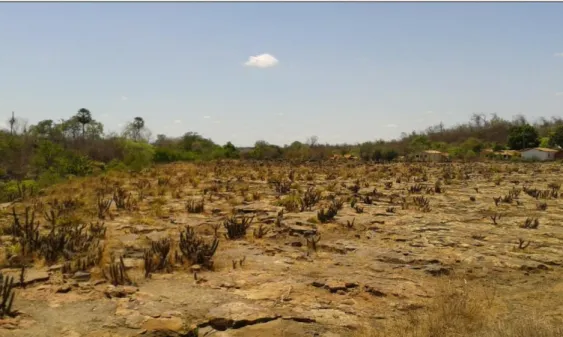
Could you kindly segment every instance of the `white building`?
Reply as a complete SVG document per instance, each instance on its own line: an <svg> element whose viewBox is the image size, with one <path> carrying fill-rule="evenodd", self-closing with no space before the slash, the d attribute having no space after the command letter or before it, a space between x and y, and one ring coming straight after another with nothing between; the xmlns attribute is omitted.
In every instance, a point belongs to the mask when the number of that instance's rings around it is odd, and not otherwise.
<svg viewBox="0 0 563 337"><path fill-rule="evenodd" d="M556 154L560 151L556 150L547 148L543 148L537 147L539 148L533 148L522 150L521 153L522 158L526 160L535 160L544 161L555 160L556 156Z"/></svg>
<svg viewBox="0 0 563 337"><path fill-rule="evenodd" d="M448 160L448 158L449 154L434 150L427 150L422 152L414 153L409 155L409 158L414 161L435 162L443 162Z"/></svg>

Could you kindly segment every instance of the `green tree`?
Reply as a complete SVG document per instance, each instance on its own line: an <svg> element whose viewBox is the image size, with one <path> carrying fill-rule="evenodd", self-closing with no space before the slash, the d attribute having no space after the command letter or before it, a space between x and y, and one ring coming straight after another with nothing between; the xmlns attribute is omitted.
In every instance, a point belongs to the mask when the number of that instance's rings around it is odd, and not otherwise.
<svg viewBox="0 0 563 337"><path fill-rule="evenodd" d="M239 152L237 148L229 141L223 147L225 157L228 158L234 159L239 157Z"/></svg>
<svg viewBox="0 0 563 337"><path fill-rule="evenodd" d="M383 160L388 161L392 161L398 157L398 152L392 149L387 149L383 151L382 150L382 154Z"/></svg>
<svg viewBox="0 0 563 337"><path fill-rule="evenodd" d="M155 154L155 150L153 146L149 144L141 142L134 142L130 140L124 140L121 144L123 148L124 153L124 157L123 162L129 168L134 171L140 171L144 168L148 167L152 164Z"/></svg>
<svg viewBox="0 0 563 337"><path fill-rule="evenodd" d="M95 120L92 120L88 125L86 132L87 138L92 139L99 139L103 136L104 132L104 126L102 123Z"/></svg>
<svg viewBox="0 0 563 337"><path fill-rule="evenodd" d="M513 150L521 150L521 149L537 147L540 143L539 135L537 130L531 125L526 123L519 124L521 125L512 126L509 130L509 134L507 142L509 147Z"/></svg>
<svg viewBox="0 0 563 337"><path fill-rule="evenodd" d="M374 152L375 148L375 144L372 142L365 142L361 144L360 143L359 152L359 157L363 160L368 161L372 159Z"/></svg>
<svg viewBox="0 0 563 337"><path fill-rule="evenodd" d="M143 118L141 117L135 117L131 125L134 132L134 140L137 141L139 140L141 134L141 130L144 128L145 124L145 122Z"/></svg>
<svg viewBox="0 0 563 337"><path fill-rule="evenodd" d="M480 153L481 151L484 147L484 145L481 140L478 139L474 137L470 137L461 144L462 148L467 151L471 151L475 153Z"/></svg>
<svg viewBox="0 0 563 337"><path fill-rule="evenodd" d="M411 140L409 146L410 150L415 152L422 151L430 149L431 145L430 141L428 137L424 135L415 135Z"/></svg>
<svg viewBox="0 0 563 337"><path fill-rule="evenodd" d="M551 146L556 146L563 147L563 125L559 125L554 131L550 138L550 142L549 142Z"/></svg>
<svg viewBox="0 0 563 337"><path fill-rule="evenodd" d="M78 119L77 116L74 116L67 120L62 120L60 127L65 137L76 139L80 133L81 124Z"/></svg>
<svg viewBox="0 0 563 337"><path fill-rule="evenodd" d="M542 147L547 148L551 146L550 142L551 138L549 137L541 137L540 140L540 145L538 146Z"/></svg>
<svg viewBox="0 0 563 337"><path fill-rule="evenodd" d="M263 140L255 141L254 149L250 153L251 158L256 159L262 160L263 159L267 160L276 159L280 157L282 153L280 147L270 144Z"/></svg>
<svg viewBox="0 0 563 337"><path fill-rule="evenodd" d="M493 151L497 152L500 151L505 150L505 146L504 146L501 144L497 143L493 143L492 146Z"/></svg>
<svg viewBox="0 0 563 337"><path fill-rule="evenodd" d="M39 122L35 125L30 126L29 131L31 135L41 138L48 138L52 135L55 125L53 120L49 119L47 120L43 120Z"/></svg>
<svg viewBox="0 0 563 337"><path fill-rule="evenodd" d="M48 140L40 140L36 148L35 152L32 158L32 164L35 169L40 172L51 169L55 172L58 168L58 162L63 155L64 149L59 145L55 143Z"/></svg>
<svg viewBox="0 0 563 337"><path fill-rule="evenodd" d="M77 112L76 117L77 121L82 125L82 135L83 139L85 135L85 126L90 123L92 122L92 118L91 113L88 109L82 108Z"/></svg>
<svg viewBox="0 0 563 337"><path fill-rule="evenodd" d="M136 142L143 140L148 141L150 137L150 132L145 126L145 120L141 117L135 117L132 122L131 122L126 126L124 131L123 136L132 140Z"/></svg>
<svg viewBox="0 0 563 337"><path fill-rule="evenodd" d="M298 141L294 141L294 142L284 148L284 152L283 155L285 159L297 161L302 161L306 160L309 156L310 150L309 152L310 148L309 146Z"/></svg>

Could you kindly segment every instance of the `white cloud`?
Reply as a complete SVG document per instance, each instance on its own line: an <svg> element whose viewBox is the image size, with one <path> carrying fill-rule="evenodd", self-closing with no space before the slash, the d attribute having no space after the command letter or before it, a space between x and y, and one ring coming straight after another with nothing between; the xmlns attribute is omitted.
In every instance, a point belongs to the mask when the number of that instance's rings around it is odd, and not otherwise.
<svg viewBox="0 0 563 337"><path fill-rule="evenodd" d="M212 122L215 124L220 124L221 122L221 120L216 120Z"/></svg>
<svg viewBox="0 0 563 337"><path fill-rule="evenodd" d="M246 63L244 64L245 66L261 68L267 68L271 67L276 66L279 62L274 56L266 53L255 56L250 56Z"/></svg>
<svg viewBox="0 0 563 337"><path fill-rule="evenodd" d="M563 96L563 92L556 92L555 95L558 96Z"/></svg>
<svg viewBox="0 0 563 337"><path fill-rule="evenodd" d="M183 122L180 120L174 120L173 123L176 124L180 124Z"/></svg>
<svg viewBox="0 0 563 337"><path fill-rule="evenodd" d="M202 117L205 119L209 119L212 117L207 115Z"/></svg>
<svg viewBox="0 0 563 337"><path fill-rule="evenodd" d="M560 53L554 53L554 56L557 57L563 57L563 52L558 52Z"/></svg>
<svg viewBox="0 0 563 337"><path fill-rule="evenodd" d="M392 124L387 124L386 127L389 128L396 128L399 126L396 124L394 124L390 123Z"/></svg>
<svg viewBox="0 0 563 337"><path fill-rule="evenodd" d="M425 114L429 115L430 114L434 114L434 111L426 111Z"/></svg>
<svg viewBox="0 0 563 337"><path fill-rule="evenodd" d="M124 101L128 100L128 97L126 96L121 96L121 100Z"/></svg>
<svg viewBox="0 0 563 337"><path fill-rule="evenodd" d="M284 113L282 112L277 113L278 116L284 116Z"/></svg>

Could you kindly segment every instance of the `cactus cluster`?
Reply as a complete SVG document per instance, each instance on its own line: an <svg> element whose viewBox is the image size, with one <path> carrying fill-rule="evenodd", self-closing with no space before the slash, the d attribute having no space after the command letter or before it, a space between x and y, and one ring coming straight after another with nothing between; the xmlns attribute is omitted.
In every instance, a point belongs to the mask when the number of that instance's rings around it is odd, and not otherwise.
<svg viewBox="0 0 563 337"><path fill-rule="evenodd" d="M197 200L191 199L186 201L185 208L188 213L202 213L204 210L204 199L202 198L201 200Z"/></svg>
<svg viewBox="0 0 563 337"><path fill-rule="evenodd" d="M197 235L192 227L187 226L185 230L180 233L180 238L179 247L182 254L191 264L197 264L209 269L213 269L213 257L220 241L215 237L210 245Z"/></svg>
<svg viewBox="0 0 563 337"><path fill-rule="evenodd" d="M229 218L224 221L223 225L227 231L225 235L226 239L234 240L243 238L246 236L246 232L252 223L255 217L238 217L234 216Z"/></svg>

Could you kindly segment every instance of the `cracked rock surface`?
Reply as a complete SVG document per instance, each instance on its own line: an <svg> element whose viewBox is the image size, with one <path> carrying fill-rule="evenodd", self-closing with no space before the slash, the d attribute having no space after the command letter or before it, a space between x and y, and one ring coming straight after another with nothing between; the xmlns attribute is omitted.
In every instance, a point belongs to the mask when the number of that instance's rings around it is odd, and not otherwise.
<svg viewBox="0 0 563 337"><path fill-rule="evenodd" d="M495 285L508 313L533 305L549 317L563 319L563 198L547 199L547 211L537 210L535 199L522 192L515 203L494 206L492 196L504 195L516 186L510 179L541 189L560 176L549 168L537 169L532 179L527 169L501 173L506 179L498 186L483 174L474 173L469 180L451 180L442 193L422 194L430 200L432 212L422 212L412 206L402 209L400 201L392 201L391 195L409 196L406 189L415 184L414 177L396 182L398 168L392 165L370 166L358 165L354 167L338 167L321 170L313 166L298 167L301 176L295 179L306 188L309 183L323 191L323 196L333 194L345 199L353 195L348 189L359 177L370 184L357 192L365 196L375 188L381 194L370 203L357 202L364 208L360 214L346 201L333 221L323 224L310 220L330 201L323 199L312 211L286 212L280 227L275 224L281 206L276 192L266 182L254 177L262 168L238 167L244 182L226 184L229 179L210 170L199 174L201 187L183 186L183 197L149 195L136 212L122 212L107 220L106 248L123 255L125 268L136 285L111 285L103 278L103 265L82 273L63 276L60 267L36 264L28 269L24 280L25 288L17 288L15 306L20 315L0 319L0 337L45 336L92 337L135 336L190 336L189 332L198 326L200 336L282 337L297 336L343 337L363 327L376 327L383 321L405 316L407 312L425 308L427 301L436 295L436 285L449 276L461 274L468 282L478 280ZM220 224L233 209L234 198L238 201L234 211L256 217L243 240L226 240L222 225L219 229L220 244L214 258L215 270L210 272L199 266L174 265L173 270L154 273L145 280L143 273L143 252L153 240L171 236L177 243L179 230L189 225L208 240L213 237L213 224ZM197 194L221 178L222 186L200 215L185 211L186 196ZM236 189L244 185L261 194L260 200L241 200ZM443 166L428 165L428 187L443 174ZM166 214L158 216L151 213L150 202L158 198L164 199ZM526 217L540 217L541 225L536 229L520 228ZM178 165L166 171L175 178L196 167ZM261 224L270 230L262 239L254 237L253 232ZM321 235L315 252L306 241L314 235ZM18 279L18 268L8 266L1 271ZM503 216L496 225L489 219L491 212L502 212ZM520 237L531 244L526 250L517 248ZM333 171L337 173L336 181L325 178ZM2 245L8 245L9 237L2 237ZM384 182L393 181L392 187L386 188ZM305 180L306 174L313 174L313 179ZM373 169L378 175L365 174ZM289 171L287 166L275 170ZM232 263L244 259L243 265ZM353 227L346 226L354 219Z"/></svg>

